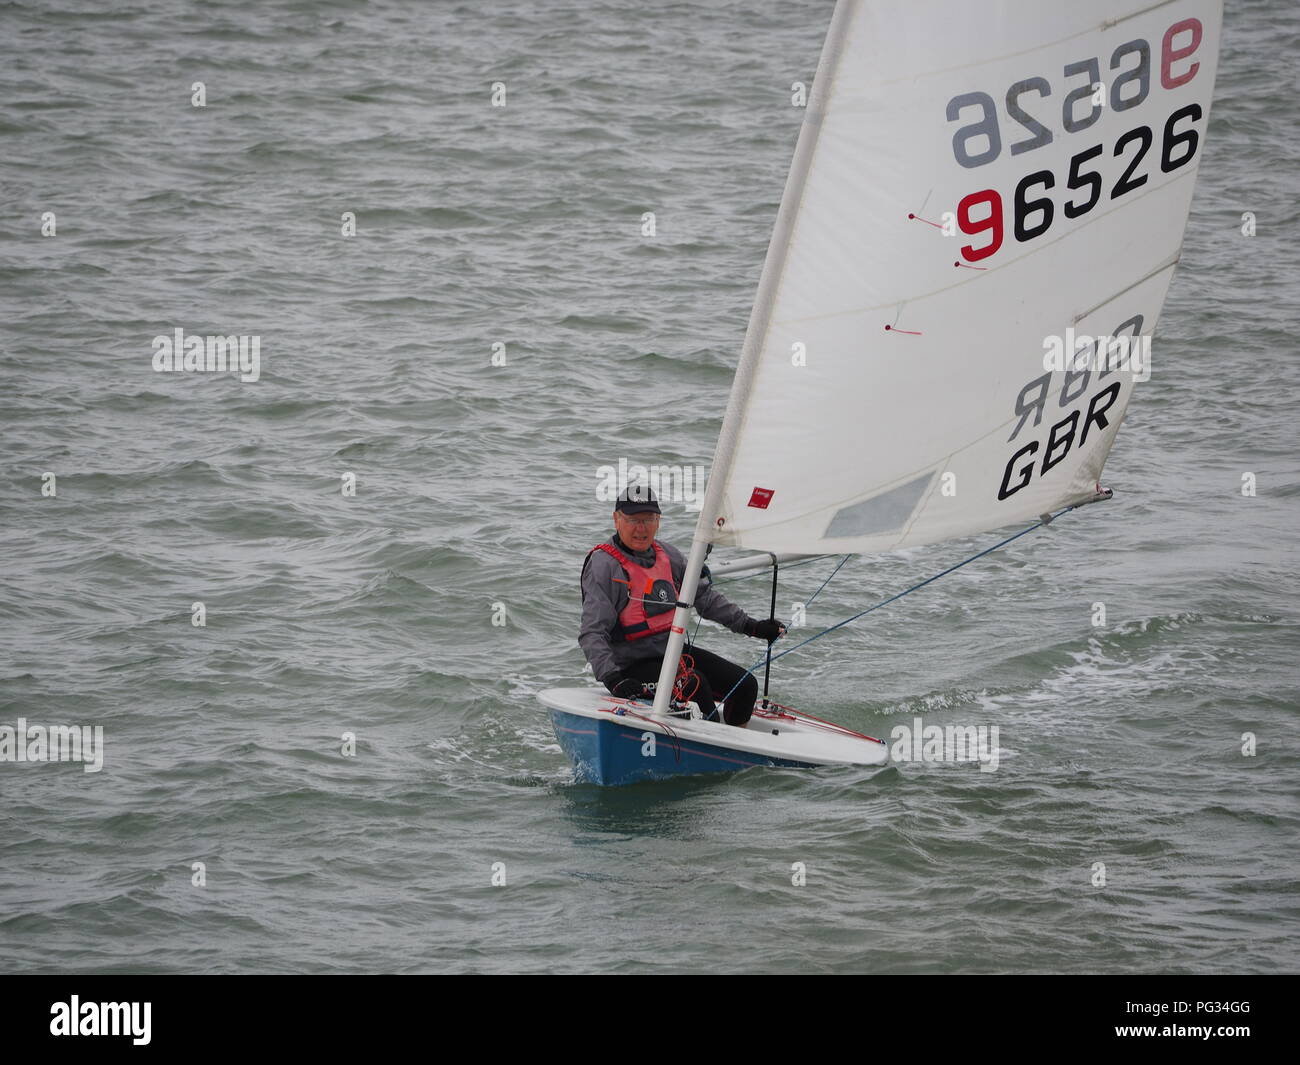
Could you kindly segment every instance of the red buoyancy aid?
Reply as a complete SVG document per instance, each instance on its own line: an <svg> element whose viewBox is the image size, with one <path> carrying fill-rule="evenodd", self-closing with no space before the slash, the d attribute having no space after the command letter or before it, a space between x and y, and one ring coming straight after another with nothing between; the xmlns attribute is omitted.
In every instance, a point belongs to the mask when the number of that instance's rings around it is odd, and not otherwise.
<svg viewBox="0 0 1300 1065"><path fill-rule="evenodd" d="M597 544L591 551L602 550L618 561L626 572L629 596L627 604L620 613L614 636L629 641L655 635L668 630L671 626L679 589L673 578L670 557L655 540L653 544L655 561L652 567L646 567L628 558L610 543Z"/></svg>

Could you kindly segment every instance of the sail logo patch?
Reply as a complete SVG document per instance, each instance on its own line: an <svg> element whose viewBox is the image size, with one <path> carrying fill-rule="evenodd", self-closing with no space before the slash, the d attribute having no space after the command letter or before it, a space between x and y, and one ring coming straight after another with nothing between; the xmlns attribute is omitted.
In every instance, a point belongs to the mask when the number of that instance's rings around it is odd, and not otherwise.
<svg viewBox="0 0 1300 1065"><path fill-rule="evenodd" d="M774 490L755 487L747 506L758 509L766 509L768 506L774 494Z"/></svg>

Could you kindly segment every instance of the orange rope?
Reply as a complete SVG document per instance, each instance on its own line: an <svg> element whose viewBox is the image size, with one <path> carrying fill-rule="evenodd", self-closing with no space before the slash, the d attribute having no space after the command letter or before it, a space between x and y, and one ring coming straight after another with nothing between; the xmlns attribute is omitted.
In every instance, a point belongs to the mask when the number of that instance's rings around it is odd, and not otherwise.
<svg viewBox="0 0 1300 1065"><path fill-rule="evenodd" d="M768 705L787 712L782 714L768 714L756 707L754 711L755 716L770 717L789 717L796 720L803 719L809 723L826 729L879 743L885 742L878 739L799 710L775 702L769 699Z"/></svg>

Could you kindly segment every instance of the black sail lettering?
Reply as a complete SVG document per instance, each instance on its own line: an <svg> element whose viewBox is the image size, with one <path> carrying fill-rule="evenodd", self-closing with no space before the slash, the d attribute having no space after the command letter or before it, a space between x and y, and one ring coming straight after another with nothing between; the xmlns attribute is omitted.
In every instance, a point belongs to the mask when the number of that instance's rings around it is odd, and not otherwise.
<svg viewBox="0 0 1300 1065"><path fill-rule="evenodd" d="M1091 401L1080 435L1079 444L1081 448L1086 441L1090 425L1096 423L1099 429L1104 430L1110 424L1104 413L1117 401L1121 386L1121 382L1115 382L1094 396Z"/></svg>
<svg viewBox="0 0 1300 1065"><path fill-rule="evenodd" d="M1050 469L1063 460L1070 450L1074 439L1080 413L1076 410L1071 412L1068 417L1052 426L1043 459L1041 474L1046 474ZM1058 436L1059 431L1068 426L1068 431L1062 436Z"/></svg>
<svg viewBox="0 0 1300 1065"><path fill-rule="evenodd" d="M1019 481L1014 487L1007 487L1016 462L1024 456L1032 456L1037 452L1039 445L1037 441L1032 441L1017 451L1011 458L1006 467L998 495L998 500L1004 500L1028 484L1032 476L1033 463L1032 459L1021 468Z"/></svg>

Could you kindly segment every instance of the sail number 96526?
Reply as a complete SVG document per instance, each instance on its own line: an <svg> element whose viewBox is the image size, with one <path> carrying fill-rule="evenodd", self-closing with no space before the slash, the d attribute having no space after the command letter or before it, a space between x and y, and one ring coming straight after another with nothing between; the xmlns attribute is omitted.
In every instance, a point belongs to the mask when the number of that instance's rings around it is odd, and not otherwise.
<svg viewBox="0 0 1300 1065"><path fill-rule="evenodd" d="M1005 228L1003 198L996 189L983 189L963 197L957 205L956 220L961 232L973 238L988 233L987 242L978 246L973 242L962 247L960 252L967 261L977 261L993 255L1002 246ZM1027 242L1048 232L1056 216L1056 202L1048 193L1057 188L1057 176L1050 170L1041 170L1029 174L1016 185L1011 212L1012 228L1016 241ZM1104 155L1105 146L1099 143L1071 157L1068 174L1062 176L1062 187L1061 208L1064 218L1077 219L1091 212L1101 201L1106 185L1094 162ZM1173 112L1164 123L1160 146L1159 171L1168 174L1190 163L1199 147L1199 135L1193 124L1202 118L1202 106L1193 102ZM1115 141L1110 154L1125 168L1109 190L1108 199L1115 200L1147 183L1150 175L1145 160L1156 138L1150 126L1143 125L1127 131Z"/></svg>

